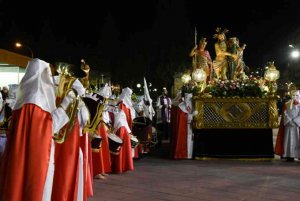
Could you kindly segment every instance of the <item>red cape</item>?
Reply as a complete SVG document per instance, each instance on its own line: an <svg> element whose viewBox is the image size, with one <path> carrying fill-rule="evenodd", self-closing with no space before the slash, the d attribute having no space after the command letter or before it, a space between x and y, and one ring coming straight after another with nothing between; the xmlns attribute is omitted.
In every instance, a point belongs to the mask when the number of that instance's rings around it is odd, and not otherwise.
<svg viewBox="0 0 300 201"><path fill-rule="evenodd" d="M87 197L89 197L93 196L93 183L92 164L92 160L90 155L89 157L89 152L91 152L91 144L88 140L88 135L86 134L82 134L84 135L80 137L80 146L83 152L83 167L84 183L84 187L83 194L84 192L84 197L83 201L87 201Z"/></svg>
<svg viewBox="0 0 300 201"><path fill-rule="evenodd" d="M52 196L51 201L75 201L77 200L79 168L79 130L80 128L79 124L78 119L76 119L74 126L69 136L64 143L61 144L55 143L55 167L53 183Z"/></svg>
<svg viewBox="0 0 300 201"><path fill-rule="evenodd" d="M176 112L176 114L172 114L176 116L173 120L175 120L175 121L172 127L173 129L173 136L174 140L172 142L172 154L173 152L172 158L177 159L187 159L188 154L187 147L187 135L188 129L187 131L188 118L188 114L181 111L179 107Z"/></svg>
<svg viewBox="0 0 300 201"><path fill-rule="evenodd" d="M132 132L133 126L133 120L131 116L131 112L129 108L127 108L125 104L122 102L121 101L120 106L119 108L125 112L123 113L125 113L128 124L128 125ZM143 153L142 152L142 149L141 144L137 146L134 150L134 157L135 159L139 158L139 154Z"/></svg>
<svg viewBox="0 0 300 201"><path fill-rule="evenodd" d="M275 145L275 149L274 150L275 154L280 155L278 156L283 156L284 152L284 129L285 131L284 126L283 119L284 117L283 116L285 115L282 115L280 123L279 126L278 132ZM286 105L284 105L282 110L282 114L286 111Z"/></svg>
<svg viewBox="0 0 300 201"><path fill-rule="evenodd" d="M52 137L52 119L51 114L43 110L35 104L24 104L20 109L13 111L11 123L7 133L7 144L3 156L0 169L0 201L42 201L43 193L49 162Z"/></svg>

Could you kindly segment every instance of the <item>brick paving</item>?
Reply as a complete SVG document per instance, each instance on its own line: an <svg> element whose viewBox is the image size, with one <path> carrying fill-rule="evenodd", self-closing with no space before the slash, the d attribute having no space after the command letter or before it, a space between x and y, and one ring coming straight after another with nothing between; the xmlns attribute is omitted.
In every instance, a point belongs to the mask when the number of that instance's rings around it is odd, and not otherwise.
<svg viewBox="0 0 300 201"><path fill-rule="evenodd" d="M300 183L300 161L288 162L279 159L257 160L216 159L198 160L178 160L178 161L148 156L142 159L135 161L135 170L124 174L110 174L106 180L94 180L94 197L90 198L89 201L106 200L144 200L148 201L153 200L200 200L207 201L211 200L234 201L299 201Z"/></svg>
<svg viewBox="0 0 300 201"><path fill-rule="evenodd" d="M272 159L215 159L211 158L198 160L172 160L160 157L149 155L141 159L134 161L135 169L136 170L122 174L112 174L108 176L106 180L94 180L94 196L88 201L98 201L102 200L111 201L118 200L133 201L137 200L150 201L154 200L177 201L258 201L300 201L300 161L291 162L287 162L276 157Z"/></svg>

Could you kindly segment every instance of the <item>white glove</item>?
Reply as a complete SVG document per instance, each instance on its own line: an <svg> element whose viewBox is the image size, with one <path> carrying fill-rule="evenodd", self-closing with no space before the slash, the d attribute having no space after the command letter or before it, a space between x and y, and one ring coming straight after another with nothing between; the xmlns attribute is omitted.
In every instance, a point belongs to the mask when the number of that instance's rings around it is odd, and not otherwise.
<svg viewBox="0 0 300 201"><path fill-rule="evenodd" d="M70 104L72 103L74 98L76 97L74 91L71 90L68 94L69 95L65 96L60 106L65 110L68 108L69 104Z"/></svg>
<svg viewBox="0 0 300 201"><path fill-rule="evenodd" d="M80 98L79 97L79 101L78 108L80 109L85 106L85 105L84 101Z"/></svg>

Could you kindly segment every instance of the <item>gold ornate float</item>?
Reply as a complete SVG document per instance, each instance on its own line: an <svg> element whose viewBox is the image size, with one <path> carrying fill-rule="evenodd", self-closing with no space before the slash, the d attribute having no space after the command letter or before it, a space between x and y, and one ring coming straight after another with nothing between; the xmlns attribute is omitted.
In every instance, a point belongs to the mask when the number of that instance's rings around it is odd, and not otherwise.
<svg viewBox="0 0 300 201"><path fill-rule="evenodd" d="M214 97L210 98L200 97L194 97L195 108L198 113L194 118L194 129L227 128L240 128L274 128L278 127L278 118L277 101L277 97L248 98L248 97L243 98L229 97L224 98L222 97Z"/></svg>

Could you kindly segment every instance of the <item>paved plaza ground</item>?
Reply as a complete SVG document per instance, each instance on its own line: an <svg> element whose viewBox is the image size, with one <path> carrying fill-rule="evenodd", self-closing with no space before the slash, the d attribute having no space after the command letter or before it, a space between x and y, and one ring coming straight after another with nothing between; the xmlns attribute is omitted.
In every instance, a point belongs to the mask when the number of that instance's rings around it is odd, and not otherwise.
<svg viewBox="0 0 300 201"><path fill-rule="evenodd" d="M94 180L94 197L90 198L89 201L96 201L105 200L109 201L118 200L134 201L137 200L150 201L154 200L177 201L182 200L191 201L195 200L202 201L300 201L300 161L291 162L287 162L275 156L274 159L245 159L203 158L200 160L173 160L157 155L147 155L140 159L134 161L135 169L136 170L122 174L112 174L108 176L106 180ZM274 138L275 140L277 131L274 131Z"/></svg>
<svg viewBox="0 0 300 201"><path fill-rule="evenodd" d="M156 200L164 200L177 201L181 200L218 201L300 201L300 161L288 162L279 159L269 160L257 160L217 159L195 160L182 160L178 161L154 157L146 157L135 162L135 170L124 174L117 174L109 175L106 180L94 180L94 197L88 201L109 200L123 200L130 201L141 200L145 201Z"/></svg>

